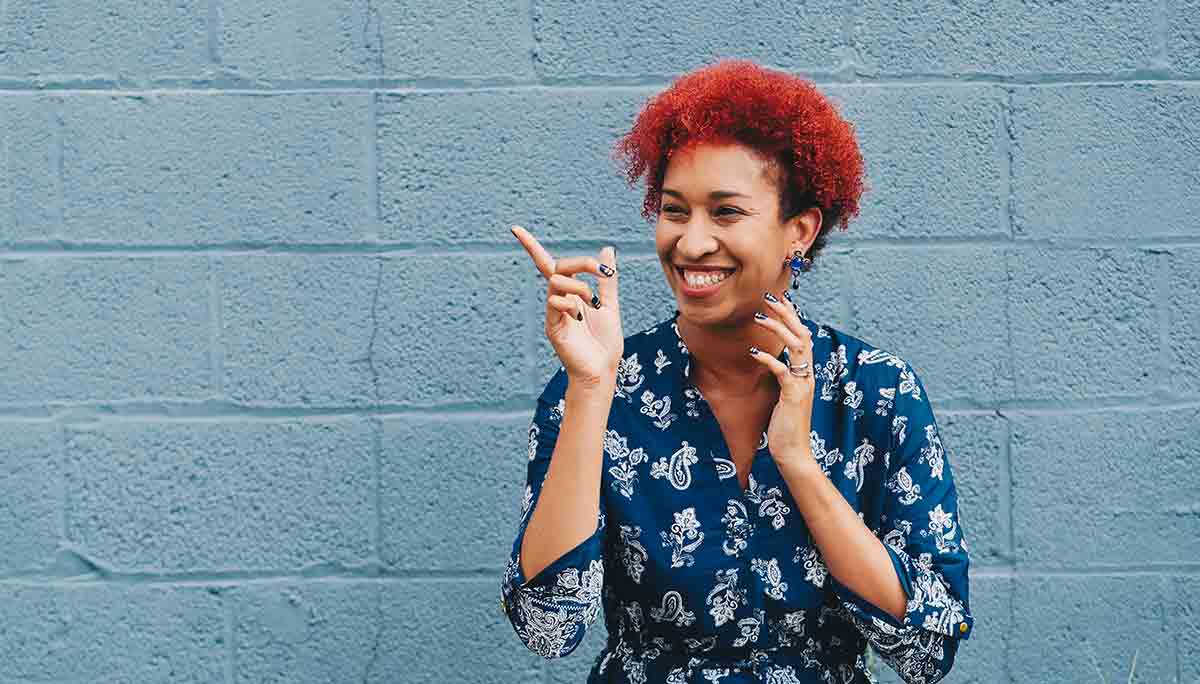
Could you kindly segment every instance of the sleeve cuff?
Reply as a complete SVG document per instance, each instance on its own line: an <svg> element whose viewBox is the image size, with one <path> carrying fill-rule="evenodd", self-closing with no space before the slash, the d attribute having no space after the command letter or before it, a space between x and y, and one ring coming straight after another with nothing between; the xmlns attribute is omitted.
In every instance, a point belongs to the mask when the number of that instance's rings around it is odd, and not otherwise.
<svg viewBox="0 0 1200 684"><path fill-rule="evenodd" d="M501 606L506 612L510 609L518 593L527 592L536 597L540 602L565 603L575 605L597 603L603 580L603 540L605 532L604 516L601 514L597 529L588 537L544 568L533 577L527 577L520 563L520 551L528 519L524 521L514 543L502 586Z"/></svg>
<svg viewBox="0 0 1200 684"><path fill-rule="evenodd" d="M957 602L950 601L944 583L934 570L925 571L915 568L908 557L885 543L884 546L892 560L893 565L908 600L903 622L897 622L894 616L864 599L849 588L830 575L831 585L843 607L863 624L873 627L875 619L890 627L892 632L906 633L916 629L925 629L941 634L962 639L969 639L973 631L974 618L965 612L953 609ZM917 573L918 595L914 598L913 575Z"/></svg>
<svg viewBox="0 0 1200 684"><path fill-rule="evenodd" d="M515 588L520 589L543 586L554 586L559 575L567 570L588 568L591 562L602 558L602 543L603 527L598 527L591 536L585 539L543 569L531 578L526 576L520 564L520 547L518 546L513 558L514 572L512 583Z"/></svg>
<svg viewBox="0 0 1200 684"><path fill-rule="evenodd" d="M562 657L572 652L582 640L589 626L595 622L601 611L604 574L601 527L586 539L531 578L526 578L520 566L519 550L520 536L506 569L501 591L501 607L518 635L530 650L546 658Z"/></svg>

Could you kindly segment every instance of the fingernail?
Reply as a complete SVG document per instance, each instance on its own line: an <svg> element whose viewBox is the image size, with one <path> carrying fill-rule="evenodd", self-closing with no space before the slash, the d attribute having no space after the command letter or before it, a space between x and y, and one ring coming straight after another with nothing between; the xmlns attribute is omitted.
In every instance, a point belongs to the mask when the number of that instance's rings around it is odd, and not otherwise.
<svg viewBox="0 0 1200 684"><path fill-rule="evenodd" d="M752 346L750 347L749 348L749 353L753 355L757 354L760 352L759 351L756 347Z"/></svg>
<svg viewBox="0 0 1200 684"><path fill-rule="evenodd" d="M591 303L594 309L600 309L600 301L597 295L593 295L591 299Z"/></svg>
<svg viewBox="0 0 1200 684"><path fill-rule="evenodd" d="M582 313L581 312L577 312L576 316L577 320L582 321L583 319Z"/></svg>
<svg viewBox="0 0 1200 684"><path fill-rule="evenodd" d="M774 303L778 303L779 300L772 295L769 291L764 292L764 298L768 301Z"/></svg>
<svg viewBox="0 0 1200 684"><path fill-rule="evenodd" d="M615 271L606 264L601 263L599 266L599 270L607 277L611 277Z"/></svg>
<svg viewBox="0 0 1200 684"><path fill-rule="evenodd" d="M791 296L787 290L785 288L782 293L785 298L790 302L792 300Z"/></svg>
<svg viewBox="0 0 1200 684"><path fill-rule="evenodd" d="M761 313L756 311L754 314L755 318L759 319L760 320L766 320L767 318L768 317Z"/></svg>

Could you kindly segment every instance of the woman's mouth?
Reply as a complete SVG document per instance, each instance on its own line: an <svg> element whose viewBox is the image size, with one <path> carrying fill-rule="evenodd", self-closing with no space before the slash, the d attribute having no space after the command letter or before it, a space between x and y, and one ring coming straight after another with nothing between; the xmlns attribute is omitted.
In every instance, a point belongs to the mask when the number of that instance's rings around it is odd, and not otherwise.
<svg viewBox="0 0 1200 684"><path fill-rule="evenodd" d="M724 283L732 277L736 269L721 271L685 271L677 267L676 270L680 277L684 294L693 297L703 297L710 296L718 291Z"/></svg>

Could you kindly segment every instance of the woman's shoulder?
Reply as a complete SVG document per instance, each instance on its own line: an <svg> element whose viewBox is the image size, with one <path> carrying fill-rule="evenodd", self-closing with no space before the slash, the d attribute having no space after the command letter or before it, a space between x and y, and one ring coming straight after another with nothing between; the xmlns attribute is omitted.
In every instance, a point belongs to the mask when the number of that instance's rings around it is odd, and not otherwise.
<svg viewBox="0 0 1200 684"><path fill-rule="evenodd" d="M914 372L906 359L893 350L873 343L860 336L827 323L809 320L809 326L813 333L814 360L817 366L818 377L834 383L854 382L859 386L868 385L874 388L887 389L897 387L905 375Z"/></svg>

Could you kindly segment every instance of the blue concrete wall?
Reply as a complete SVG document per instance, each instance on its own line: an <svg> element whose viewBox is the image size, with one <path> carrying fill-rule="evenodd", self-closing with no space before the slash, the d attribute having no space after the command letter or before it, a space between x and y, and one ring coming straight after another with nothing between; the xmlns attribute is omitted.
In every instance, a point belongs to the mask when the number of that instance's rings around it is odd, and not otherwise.
<svg viewBox="0 0 1200 684"><path fill-rule="evenodd" d="M507 225L523 223L557 253L591 253L618 245L626 331L639 330L673 311L636 193L624 187L607 155L643 101L679 73L721 56L746 56L817 80L859 128L871 186L852 232L835 237L799 293L810 314L908 358L928 385L955 469L973 561L972 604L979 625L946 682L1126 682L1193 684L1200 679L1200 91L1200 2L1189 0L922 3L766 2L734 9L706 2L379 0L179 0L175 2L12 0L0 3L0 435L0 682L581 682L604 638L599 624L572 657L542 662L519 643L498 607L498 580L521 508L527 427L535 398L558 363L542 333L544 287Z"/></svg>

